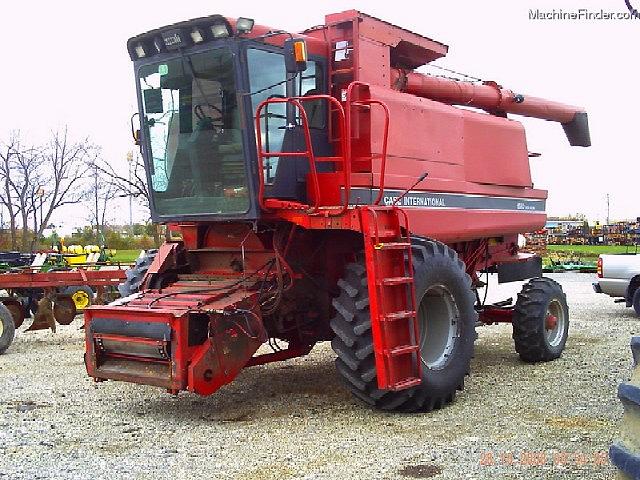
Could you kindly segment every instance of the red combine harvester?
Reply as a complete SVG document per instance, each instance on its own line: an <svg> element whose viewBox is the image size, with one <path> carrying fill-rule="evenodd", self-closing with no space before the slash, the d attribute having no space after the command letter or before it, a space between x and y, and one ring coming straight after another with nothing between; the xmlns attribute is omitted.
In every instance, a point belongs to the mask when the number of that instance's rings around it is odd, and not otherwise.
<svg viewBox="0 0 640 480"><path fill-rule="evenodd" d="M332 341L338 374L360 400L386 410L425 411L450 403L469 372L477 323L513 322L515 346L524 362L549 361L562 355L569 323L566 299L559 284L541 277L541 258L518 252L517 235L544 226L546 190L533 189L524 127L506 114L531 116L561 123L572 146L590 145L587 116L583 109L515 93L492 82L472 83L420 74L415 69L446 55L448 46L354 10L326 16L325 24L296 35L256 25L248 18L231 19L216 15L175 24L132 37L127 44L136 72L141 128L137 135L146 162L154 219L181 234L180 240L166 242L154 257L141 262L132 280L122 287L127 296L112 305L92 307L85 312L87 371L95 380L119 380L208 395L233 380L244 367L306 355L318 341ZM497 272L500 283L529 279L515 303L483 304L477 291L481 272ZM255 354L267 342L273 352Z"/></svg>

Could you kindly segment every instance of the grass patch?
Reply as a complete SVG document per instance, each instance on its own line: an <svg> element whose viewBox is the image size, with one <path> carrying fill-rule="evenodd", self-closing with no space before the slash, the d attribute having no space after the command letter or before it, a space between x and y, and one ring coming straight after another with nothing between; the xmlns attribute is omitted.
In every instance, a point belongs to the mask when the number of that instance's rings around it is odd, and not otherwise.
<svg viewBox="0 0 640 480"><path fill-rule="evenodd" d="M135 249L133 250L116 250L115 256L111 260L112 262L129 263L134 263L140 253L140 249Z"/></svg>
<svg viewBox="0 0 640 480"><path fill-rule="evenodd" d="M552 254L554 253L570 255L576 257L597 257L601 254L616 254L635 253L635 246L597 245L547 245L547 251ZM640 247L637 252L640 253Z"/></svg>

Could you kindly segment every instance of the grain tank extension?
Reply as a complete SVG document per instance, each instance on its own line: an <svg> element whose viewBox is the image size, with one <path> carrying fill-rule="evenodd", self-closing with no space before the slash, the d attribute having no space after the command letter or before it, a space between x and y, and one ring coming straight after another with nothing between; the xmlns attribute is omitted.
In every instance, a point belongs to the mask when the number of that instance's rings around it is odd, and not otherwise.
<svg viewBox="0 0 640 480"><path fill-rule="evenodd" d="M330 341L336 356L336 371L354 395L365 403L385 410L426 411L451 403L469 371L477 325L512 322L516 351L525 362L550 361L562 355L570 321L565 295L558 284L541 276L541 259L518 251L517 235L544 226L547 192L533 187L524 127L511 114L528 116L561 123L572 146L589 146L587 115L582 109L514 92L492 82L472 83L424 75L415 69L447 55L447 45L353 10L326 16L324 24L295 34L255 24L250 18L202 17L160 28L130 38L127 45L136 76L140 122L137 140L145 160L154 221L167 225L174 235L156 252L140 261L121 290L126 296L115 304L92 307L85 312L87 371L96 381L116 380L208 395L233 380L243 368L305 355L320 341ZM480 294L482 272L497 272L500 282L528 280L516 302L484 303Z"/></svg>

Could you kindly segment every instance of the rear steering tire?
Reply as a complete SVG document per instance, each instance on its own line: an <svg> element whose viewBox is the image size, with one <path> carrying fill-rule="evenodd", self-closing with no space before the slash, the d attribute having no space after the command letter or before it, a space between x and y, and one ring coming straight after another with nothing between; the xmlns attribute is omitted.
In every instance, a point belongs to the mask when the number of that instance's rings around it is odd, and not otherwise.
<svg viewBox="0 0 640 480"><path fill-rule="evenodd" d="M640 287L637 287L635 291L633 298L632 304L636 315L640 317Z"/></svg>
<svg viewBox="0 0 640 480"><path fill-rule="evenodd" d="M366 269L362 260L347 265L344 278L339 281L340 295L333 302L337 314L330 323L336 336L332 342L332 346L337 355L336 364L337 371L354 395L365 403L384 410L415 411L427 411L440 408L453 400L457 390L463 390L464 377L468 374L474 346L477 314L474 308L475 298L472 291L470 278L466 273L464 264L454 250L439 242L412 237L412 255L420 337L419 341L422 366L422 384L404 391L378 390L370 316Z"/></svg>
<svg viewBox="0 0 640 480"><path fill-rule="evenodd" d="M4 353L8 348L11 344L14 338L15 332L15 327L14 323L13 318L9 310L5 305L0 303L0 354Z"/></svg>
<svg viewBox="0 0 640 480"><path fill-rule="evenodd" d="M518 296L513 315L513 337L516 350L522 360L529 363L548 361L559 358L563 351L568 337L569 321L569 314L566 296L558 283L548 278L535 278L526 283Z"/></svg>
<svg viewBox="0 0 640 480"><path fill-rule="evenodd" d="M620 384L618 390L618 395L624 407L624 413L621 425L621 436L610 447L609 454L611 461L619 470L621 478L632 480L640 478L640 445L637 441L640 437L640 337L633 337L631 343L631 347L634 359L635 368L630 381Z"/></svg>

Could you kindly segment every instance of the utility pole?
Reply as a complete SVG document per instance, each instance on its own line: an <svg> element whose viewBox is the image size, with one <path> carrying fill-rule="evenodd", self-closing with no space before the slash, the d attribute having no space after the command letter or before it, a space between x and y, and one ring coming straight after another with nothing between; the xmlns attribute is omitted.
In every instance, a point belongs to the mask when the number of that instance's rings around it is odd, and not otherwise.
<svg viewBox="0 0 640 480"><path fill-rule="evenodd" d="M100 244L100 224L99 201L98 178L98 171L97 166L94 170L94 196L95 206L96 228L96 244Z"/></svg>
<svg viewBox="0 0 640 480"><path fill-rule="evenodd" d="M608 193L606 194L607 206L607 225L611 224L610 223L610 197Z"/></svg>
<svg viewBox="0 0 640 480"><path fill-rule="evenodd" d="M131 150L127 154L127 160L129 169L128 172L128 176L129 184L131 184L132 178L132 171L134 154ZM133 234L133 229L132 208L132 196L130 191L129 193L129 234L132 238Z"/></svg>

